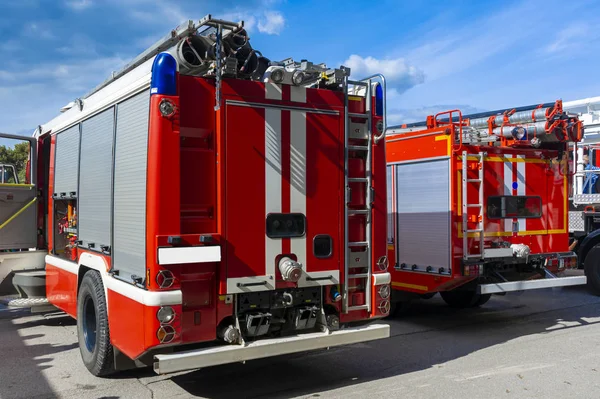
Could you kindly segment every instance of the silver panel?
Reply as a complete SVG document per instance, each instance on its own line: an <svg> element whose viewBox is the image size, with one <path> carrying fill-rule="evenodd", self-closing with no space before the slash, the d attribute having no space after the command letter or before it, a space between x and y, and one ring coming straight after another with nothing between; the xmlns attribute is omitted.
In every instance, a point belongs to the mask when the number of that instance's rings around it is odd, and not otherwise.
<svg viewBox="0 0 600 399"><path fill-rule="evenodd" d="M0 250L13 249L25 249L37 247L37 229L36 220L37 214L36 210L37 206L37 202L32 202L35 198L37 191L35 187L12 186L9 184L0 187L0 224L3 224L20 211L23 210L20 214L13 219L0 230Z"/></svg>
<svg viewBox="0 0 600 399"><path fill-rule="evenodd" d="M110 246L111 228L111 214L112 180L114 124L114 108L111 108L87 120L82 123L79 199L78 209L79 239L83 241L82 245L86 247L91 243L95 244L95 249L100 250L102 246Z"/></svg>
<svg viewBox="0 0 600 399"><path fill-rule="evenodd" d="M394 238L394 218L395 216L393 212L393 189L392 180L393 178L392 169L395 166L389 165L387 167L387 210L388 214L387 225L387 242L389 243L393 242Z"/></svg>
<svg viewBox="0 0 600 399"><path fill-rule="evenodd" d="M584 230L584 224L583 211L569 211L569 232L579 232L579 231L583 232Z"/></svg>
<svg viewBox="0 0 600 399"><path fill-rule="evenodd" d="M543 279L520 281L491 284L485 284L477 286L477 294L490 294L510 292L536 289L580 285L584 285L588 282L586 276L574 276L572 277L548 278Z"/></svg>
<svg viewBox="0 0 600 399"><path fill-rule="evenodd" d="M574 195L573 196L573 203L577 205L581 205L600 204L600 194L576 194Z"/></svg>
<svg viewBox="0 0 600 399"><path fill-rule="evenodd" d="M154 370L158 375L219 365L242 362L255 359L308 351L332 347L388 338L390 334L390 326L386 324L370 324L365 326L341 329L343 330L299 334L293 336L265 339L249 342L244 345L221 345L170 354L160 354L154 356Z"/></svg>
<svg viewBox="0 0 600 399"><path fill-rule="evenodd" d="M361 139L366 140L368 137L368 131L366 122L350 122L349 125L349 137L355 139Z"/></svg>
<svg viewBox="0 0 600 399"><path fill-rule="evenodd" d="M149 91L145 91L125 101L117 106L115 149L114 195L113 212L114 216L113 227L113 261L114 269L119 270L119 276L128 279L131 275L144 276L146 264L146 182L149 106L150 95Z"/></svg>
<svg viewBox="0 0 600 399"><path fill-rule="evenodd" d="M54 180L54 193L60 197L62 194L66 194L66 197L70 197L72 193L77 193L79 162L79 153L80 137L79 124L60 133L56 137L56 147Z"/></svg>
<svg viewBox="0 0 600 399"><path fill-rule="evenodd" d="M398 260L400 264L440 267L449 267L451 237L450 232L450 194L449 190L450 166L448 158L417 163L398 164L396 172L397 222L397 239L396 246L398 253Z"/></svg>

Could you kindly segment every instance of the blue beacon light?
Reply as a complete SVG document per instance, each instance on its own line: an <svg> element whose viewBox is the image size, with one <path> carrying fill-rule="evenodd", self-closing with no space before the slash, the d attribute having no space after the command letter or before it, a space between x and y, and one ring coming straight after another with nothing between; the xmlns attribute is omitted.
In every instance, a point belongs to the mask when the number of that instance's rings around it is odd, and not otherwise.
<svg viewBox="0 0 600 399"><path fill-rule="evenodd" d="M378 116L383 116L383 90L381 85L377 83L375 91L375 106L376 104L375 110L375 114Z"/></svg>
<svg viewBox="0 0 600 399"><path fill-rule="evenodd" d="M171 54L167 53L160 53L155 58L152 66L151 89L151 95L157 94L166 95L177 95L177 62Z"/></svg>

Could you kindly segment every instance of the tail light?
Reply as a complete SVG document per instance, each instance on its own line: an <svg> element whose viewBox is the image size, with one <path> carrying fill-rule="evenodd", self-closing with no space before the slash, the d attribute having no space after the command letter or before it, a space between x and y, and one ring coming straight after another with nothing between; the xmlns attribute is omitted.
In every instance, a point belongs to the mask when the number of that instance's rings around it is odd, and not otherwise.
<svg viewBox="0 0 600 399"><path fill-rule="evenodd" d="M171 288L169 287L173 286L175 280L174 276L172 272L168 270L161 270L157 273L156 278L156 282L158 286L162 289Z"/></svg>
<svg viewBox="0 0 600 399"><path fill-rule="evenodd" d="M375 312L375 316L383 317L389 314L391 306L391 277L390 273L377 273L373 275L373 299L372 301ZM387 258L383 257L379 259L378 264L387 266Z"/></svg>
<svg viewBox="0 0 600 399"><path fill-rule="evenodd" d="M175 338L176 332L174 328L172 326L168 325L161 325L157 331L157 337L160 343L165 344L170 343Z"/></svg>
<svg viewBox="0 0 600 399"><path fill-rule="evenodd" d="M557 268L558 271L566 270L570 269L577 268L577 256L573 254L574 255L560 256L548 257L545 261L545 267L550 268Z"/></svg>
<svg viewBox="0 0 600 399"><path fill-rule="evenodd" d="M167 344L171 342L176 338L177 334L177 330L179 327L179 323L174 322L177 316L177 313L173 307L169 306L163 306L158 309L156 313L156 317L159 323L160 323L156 333L156 337L161 344Z"/></svg>
<svg viewBox="0 0 600 399"><path fill-rule="evenodd" d="M475 277L481 276L483 273L483 265L481 264L474 264L469 265L464 265L463 268L463 274L464 276Z"/></svg>

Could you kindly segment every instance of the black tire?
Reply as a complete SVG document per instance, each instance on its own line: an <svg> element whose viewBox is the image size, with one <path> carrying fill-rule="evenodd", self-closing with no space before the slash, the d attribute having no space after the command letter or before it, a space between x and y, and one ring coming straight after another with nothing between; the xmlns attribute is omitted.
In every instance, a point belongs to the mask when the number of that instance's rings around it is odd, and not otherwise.
<svg viewBox="0 0 600 399"><path fill-rule="evenodd" d="M474 307L478 307L483 305L487 303L491 298L492 295L490 294L482 294L484 295L479 295L478 294L479 298L475 304L474 303Z"/></svg>
<svg viewBox="0 0 600 399"><path fill-rule="evenodd" d="M491 294L480 295L473 291L445 291L440 293L442 299L450 306L454 308L468 308L477 307L482 305L486 303L491 298Z"/></svg>
<svg viewBox="0 0 600 399"><path fill-rule="evenodd" d="M600 296L600 245L596 245L588 252L585 258L584 263L584 271L587 278L587 285L591 292L595 295Z"/></svg>
<svg viewBox="0 0 600 399"><path fill-rule="evenodd" d="M396 317L401 316L407 313L411 306L411 302L409 301L392 301L390 305L390 311L387 317Z"/></svg>
<svg viewBox="0 0 600 399"><path fill-rule="evenodd" d="M438 292L431 292L433 293L421 294L421 299L428 300L428 299L432 299L437 293Z"/></svg>
<svg viewBox="0 0 600 399"><path fill-rule="evenodd" d="M77 304L77 332L80 351L83 362L88 370L95 376L106 376L115 372L113 347L110 338L110 334L107 316L107 303L101 277L98 272L91 270L84 274L79 290Z"/></svg>

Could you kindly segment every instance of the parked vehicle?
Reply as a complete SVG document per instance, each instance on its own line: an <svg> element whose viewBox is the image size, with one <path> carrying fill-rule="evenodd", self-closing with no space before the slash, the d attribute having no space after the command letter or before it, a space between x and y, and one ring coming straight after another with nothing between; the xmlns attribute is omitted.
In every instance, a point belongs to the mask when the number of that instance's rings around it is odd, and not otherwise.
<svg viewBox="0 0 600 399"><path fill-rule="evenodd" d="M569 172L561 166L569 144L580 141L583 131L578 117L563 112L561 100L553 103L465 116L457 109L428 117L425 122L389 127L386 138L388 173L388 243L389 258L392 264L393 310L415 297L431 297L438 292L449 305L462 308L483 305L495 294L541 288L586 284L586 276L563 276L563 272L577 267L577 255L569 249L568 212L568 190Z"/></svg>
<svg viewBox="0 0 600 399"><path fill-rule="evenodd" d="M15 230L23 230L34 246L39 233L47 250L44 265L47 301L77 319L78 338L83 362L93 375L106 375L126 368L152 364L156 373L167 373L389 337L388 324L366 323L389 315L390 276L386 254L384 77L380 75L360 81L349 80L350 70L288 59L281 62L271 61L252 48L242 24L208 17L178 27L90 93L64 107L60 115L36 129L32 158L33 184L23 188L23 202L36 197L43 206L36 210L42 217L24 220L21 215L6 227L6 244Z"/></svg>

